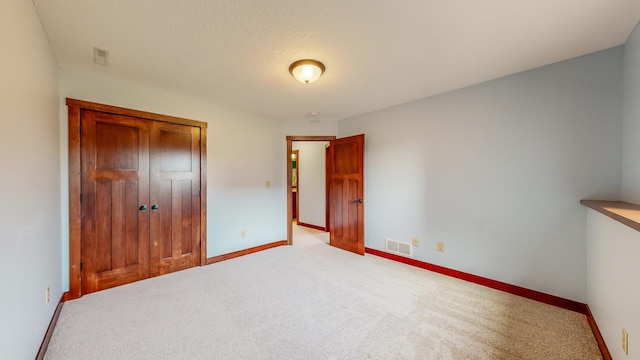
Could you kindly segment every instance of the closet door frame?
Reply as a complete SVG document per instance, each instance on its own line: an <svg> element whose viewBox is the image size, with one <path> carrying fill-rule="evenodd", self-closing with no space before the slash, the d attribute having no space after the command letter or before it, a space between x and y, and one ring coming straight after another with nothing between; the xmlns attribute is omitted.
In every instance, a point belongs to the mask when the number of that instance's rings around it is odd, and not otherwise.
<svg viewBox="0 0 640 360"><path fill-rule="evenodd" d="M207 123L199 121L159 114L74 99L67 98L66 103L68 110L68 129L69 213L69 290L64 299L69 300L78 298L82 296L81 247L81 139L81 110L92 110L112 114L128 116L146 120L193 126L200 128L200 259L200 266L206 265L206 175L207 171L206 160L206 133Z"/></svg>

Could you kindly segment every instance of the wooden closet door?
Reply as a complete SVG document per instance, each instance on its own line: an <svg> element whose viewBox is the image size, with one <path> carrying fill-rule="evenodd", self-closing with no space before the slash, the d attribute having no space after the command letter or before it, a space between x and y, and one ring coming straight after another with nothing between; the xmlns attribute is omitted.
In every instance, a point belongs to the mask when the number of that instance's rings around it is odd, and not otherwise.
<svg viewBox="0 0 640 360"><path fill-rule="evenodd" d="M84 294L147 278L149 274L149 210L140 207L149 204L149 122L130 117L86 110L81 111L81 243L82 293Z"/></svg>
<svg viewBox="0 0 640 360"><path fill-rule="evenodd" d="M152 125L151 136L150 188L151 210L150 219L151 263L150 267L151 277L200 265L200 128L184 125L157 122Z"/></svg>

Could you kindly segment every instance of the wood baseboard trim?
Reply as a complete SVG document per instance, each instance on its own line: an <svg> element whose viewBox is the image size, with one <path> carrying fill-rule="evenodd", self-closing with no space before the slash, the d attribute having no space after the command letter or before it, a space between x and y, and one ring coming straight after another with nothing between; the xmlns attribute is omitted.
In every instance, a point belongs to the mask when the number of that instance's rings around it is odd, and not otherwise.
<svg viewBox="0 0 640 360"><path fill-rule="evenodd" d="M533 290L495 280L436 265L370 248L365 248L365 252L371 254L410 265L467 281L520 296L580 313L586 315L587 313L587 308L586 304Z"/></svg>
<svg viewBox="0 0 640 360"><path fill-rule="evenodd" d="M592 331L596 341L604 360L612 360L612 357L609 351L607 346L594 318L588 305L584 305L586 306L586 316L590 327Z"/></svg>
<svg viewBox="0 0 640 360"><path fill-rule="evenodd" d="M297 225L318 230L325 232L327 231L325 227L323 227L315 225L299 222L298 221Z"/></svg>
<svg viewBox="0 0 640 360"><path fill-rule="evenodd" d="M63 304L70 296L68 292L65 292L61 297L57 305L42 342L35 359L40 360L44 359L44 357L48 348L49 343L54 330L62 308Z"/></svg>
<svg viewBox="0 0 640 360"><path fill-rule="evenodd" d="M285 240L278 241L262 245L250 248L229 253L208 258L207 259L206 264L208 265L222 261L250 254L261 251L280 246L287 245L287 241Z"/></svg>

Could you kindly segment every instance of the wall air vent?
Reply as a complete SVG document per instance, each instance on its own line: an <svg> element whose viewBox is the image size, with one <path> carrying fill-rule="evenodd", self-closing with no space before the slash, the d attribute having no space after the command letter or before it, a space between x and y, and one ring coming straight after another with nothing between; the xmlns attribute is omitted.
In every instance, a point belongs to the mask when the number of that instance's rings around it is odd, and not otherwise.
<svg viewBox="0 0 640 360"><path fill-rule="evenodd" d="M107 66L108 52L109 51L95 47L94 47L94 63L103 66Z"/></svg>
<svg viewBox="0 0 640 360"><path fill-rule="evenodd" d="M412 255L412 247L410 243L395 241L397 240L386 239L386 251L389 252L405 256L407 256L411 257Z"/></svg>

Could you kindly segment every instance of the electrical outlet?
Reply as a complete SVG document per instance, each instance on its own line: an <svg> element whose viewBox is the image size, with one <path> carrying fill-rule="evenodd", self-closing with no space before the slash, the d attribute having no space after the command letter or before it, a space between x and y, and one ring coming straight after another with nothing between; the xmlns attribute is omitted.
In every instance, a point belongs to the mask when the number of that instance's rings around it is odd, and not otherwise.
<svg viewBox="0 0 640 360"><path fill-rule="evenodd" d="M266 182L266 188L270 188L271 187L271 183L268 179Z"/></svg>
<svg viewBox="0 0 640 360"><path fill-rule="evenodd" d="M45 297L45 304L49 304L50 300L50 288L48 287L46 288Z"/></svg>
<svg viewBox="0 0 640 360"><path fill-rule="evenodd" d="M628 356L628 335L627 330L623 328L622 331L622 348L626 356L627 354Z"/></svg>
<svg viewBox="0 0 640 360"><path fill-rule="evenodd" d="M437 251L442 252L444 252L444 243L442 242L437 242Z"/></svg>
<svg viewBox="0 0 640 360"><path fill-rule="evenodd" d="M241 236L242 238L246 238L246 230L242 230L241 232Z"/></svg>
<svg viewBox="0 0 640 360"><path fill-rule="evenodd" d="M413 237L412 242L413 246L418 247L419 245L419 238L417 237Z"/></svg>

